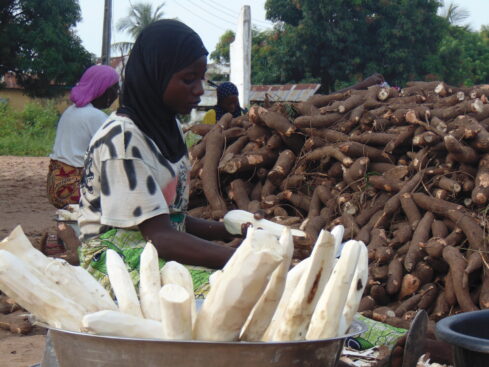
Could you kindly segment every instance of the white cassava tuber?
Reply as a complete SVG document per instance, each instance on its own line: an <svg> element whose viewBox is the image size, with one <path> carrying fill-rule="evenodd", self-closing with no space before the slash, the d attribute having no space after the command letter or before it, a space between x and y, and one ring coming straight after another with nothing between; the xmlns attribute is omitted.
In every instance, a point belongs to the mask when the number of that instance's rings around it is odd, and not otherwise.
<svg viewBox="0 0 489 367"><path fill-rule="evenodd" d="M293 238L290 230L287 226L278 240L283 249L283 260L273 273L264 292L254 307L243 329L240 339L248 341L260 341L272 318L284 290L288 271L289 271L294 249Z"/></svg>
<svg viewBox="0 0 489 367"><path fill-rule="evenodd" d="M145 318L160 321L160 307L158 295L161 288L161 283L159 265L159 260L157 250L151 242L147 242L143 251L140 257L140 273L139 294L142 313Z"/></svg>
<svg viewBox="0 0 489 367"><path fill-rule="evenodd" d="M333 338L339 336L340 319L346 302L352 280L354 276L359 258L362 252L360 247L364 246L362 242L350 240L344 245L341 256L336 264L329 280L315 308L306 336L306 340Z"/></svg>
<svg viewBox="0 0 489 367"><path fill-rule="evenodd" d="M350 287L340 323L338 335L340 336L346 334L353 321L355 315L359 307L368 279L368 252L367 247L362 243L360 253L356 269Z"/></svg>
<svg viewBox="0 0 489 367"><path fill-rule="evenodd" d="M82 322L82 331L98 335L124 337L139 338L162 339L161 323L154 320L140 318L117 311L106 310L84 315Z"/></svg>
<svg viewBox="0 0 489 367"><path fill-rule="evenodd" d="M168 261L162 268L160 272L162 285L174 284L178 285L182 287L189 293L191 309L192 321L195 322L197 312L196 311L196 306L194 294L192 277L190 273L186 267L179 263L174 261Z"/></svg>
<svg viewBox="0 0 489 367"><path fill-rule="evenodd" d="M278 328L279 324L283 318L283 315L288 304L291 296L306 269L308 268L311 261L311 257L308 257L296 265L287 273L285 287L277 307L269 324L266 330L261 339L261 340L266 342L272 340L272 336L275 330Z"/></svg>
<svg viewBox="0 0 489 367"><path fill-rule="evenodd" d="M86 312L93 312L104 309L116 310L117 307L107 291L84 269L78 266L73 266L61 259L55 259L47 257L41 252L33 247L29 240L24 233L21 226L17 226L0 244L0 248L9 252L18 257L24 262L31 267L33 274L52 284L51 288L56 289L66 297L69 298L84 308Z"/></svg>
<svg viewBox="0 0 489 367"><path fill-rule="evenodd" d="M282 318L272 336L272 341L281 341L304 340L311 317L322 292L330 277L333 267L335 256L335 242L334 238L329 232L322 230L314 246L311 256L311 261L308 268L304 272L299 282L293 292L288 303Z"/></svg>
<svg viewBox="0 0 489 367"><path fill-rule="evenodd" d="M265 231L257 229L246 237L252 237L250 244L246 246L240 246L235 252L229 261L236 266L229 267L226 265L216 285L211 288L198 314L194 327L194 338L201 340L228 341L234 341L238 339L240 331L253 307L261 295L266 286L271 274L282 260L282 250L275 236Z"/></svg>
<svg viewBox="0 0 489 367"><path fill-rule="evenodd" d="M106 255L106 261L107 271L112 288L118 302L119 310L124 313L140 318L143 318L142 312L135 288L125 264L120 256L114 250L108 249Z"/></svg>
<svg viewBox="0 0 489 367"><path fill-rule="evenodd" d="M255 219L254 214L243 210L232 210L227 212L223 219L226 230L231 234L240 235L241 233L242 224L251 223L252 226L256 228L261 228L273 234L278 237L280 236L285 226L265 219ZM301 237L305 237L305 233L303 231L292 229L291 231L293 236Z"/></svg>
<svg viewBox="0 0 489 367"><path fill-rule="evenodd" d="M65 297L56 287L52 287L52 283L44 278L37 276L32 267L13 254L5 250L0 250L0 290L17 303L42 321L53 327L74 331L80 331L81 324L81 320L85 312L84 308L73 301Z"/></svg>
<svg viewBox="0 0 489 367"><path fill-rule="evenodd" d="M186 289L179 285L175 284L167 284L162 287L159 293L159 297L161 310L161 318L163 339L178 340L188 340L192 338L192 323L191 306L193 298Z"/></svg>

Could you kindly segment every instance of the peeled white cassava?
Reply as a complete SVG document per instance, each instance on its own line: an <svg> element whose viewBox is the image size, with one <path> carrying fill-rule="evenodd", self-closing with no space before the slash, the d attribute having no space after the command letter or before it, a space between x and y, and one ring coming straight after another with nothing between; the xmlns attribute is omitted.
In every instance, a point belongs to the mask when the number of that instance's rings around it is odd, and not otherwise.
<svg viewBox="0 0 489 367"><path fill-rule="evenodd" d="M289 271L294 249L293 238L290 230L287 226L279 239L279 243L282 247L283 251L283 259L279 266L274 270L265 290L252 310L241 333L240 339L248 341L260 341L265 331L270 323L284 290L288 271Z"/></svg>
<svg viewBox="0 0 489 367"><path fill-rule="evenodd" d="M232 210L227 212L223 219L224 224L227 231L232 234L239 235L242 233L242 224L250 223L255 228L261 228L279 237L286 226L270 221L266 219L255 219L254 214L243 210ZM291 232L293 236L301 237L305 237L305 233L303 231L292 229Z"/></svg>
<svg viewBox="0 0 489 367"><path fill-rule="evenodd" d="M226 341L236 341L249 314L264 290L272 273L283 259L281 247L276 236L265 231L257 229L247 234L247 240L251 240L248 246L240 246L229 260L234 266L225 266L222 273L219 277L216 285L211 288L197 316L193 332L194 338L201 340Z"/></svg>
<svg viewBox="0 0 489 367"><path fill-rule="evenodd" d="M314 246L311 256L311 261L293 292L291 296L276 330L272 334L272 341L282 341L303 340L307 331L314 310L324 288L330 277L333 267L335 256L335 238L328 232L322 229Z"/></svg>
<svg viewBox="0 0 489 367"><path fill-rule="evenodd" d="M345 305L340 322L338 334L339 336L346 334L353 321L355 315L359 307L368 279L368 252L367 248L364 244L361 248L357 266L350 287Z"/></svg>
<svg viewBox="0 0 489 367"><path fill-rule="evenodd" d="M17 226L0 244L0 248L14 254L31 267L33 275L43 278L43 280L51 282L51 287L58 290L64 296L74 301L85 309L85 312L93 312L104 309L116 310L117 307L107 291L84 269L78 266L73 266L61 259L55 259L47 257L41 252L34 248L22 230L21 226Z"/></svg>
<svg viewBox="0 0 489 367"><path fill-rule="evenodd" d="M192 339L192 321L191 306L193 298L189 294L186 289L179 285L175 284L167 284L162 287L159 293L159 298L161 310L161 315L162 335L163 339L176 340L187 340Z"/></svg>
<svg viewBox="0 0 489 367"><path fill-rule="evenodd" d="M311 259L309 256L308 258L304 259L287 272L285 287L281 297L271 320L261 339L261 340L265 342L272 341L272 337L275 331L278 328L290 299L293 292L300 280L304 272L309 266Z"/></svg>
<svg viewBox="0 0 489 367"><path fill-rule="evenodd" d="M161 288L161 284L159 266L159 260L157 250L151 242L147 242L143 251L140 257L140 271L139 294L142 313L145 318L160 321L160 308L158 295Z"/></svg>
<svg viewBox="0 0 489 367"><path fill-rule="evenodd" d="M119 310L124 313L134 316L138 318L143 318L143 316L137 294L129 273L121 257L113 250L109 249L106 253L106 263L107 271L112 288L118 302Z"/></svg>
<svg viewBox="0 0 489 367"><path fill-rule="evenodd" d="M339 336L340 322L353 278L356 270L360 255L364 253L361 246L365 247L362 242L351 240L344 244L341 256L336 264L329 280L317 304L311 319L309 327L305 339L310 340L332 338Z"/></svg>
<svg viewBox="0 0 489 367"><path fill-rule="evenodd" d="M193 281L190 273L186 267L179 263L175 261L169 261L164 265L160 271L161 282L163 286L171 284L179 285L185 289L189 295L190 299L189 301L190 303L192 319L193 323L195 321L197 313L195 300L193 288Z"/></svg>
<svg viewBox="0 0 489 367"><path fill-rule="evenodd" d="M162 339L162 330L160 322L153 320L141 318L117 311L104 310L85 315L82 320L82 331L98 335L124 337L139 338Z"/></svg>
<svg viewBox="0 0 489 367"><path fill-rule="evenodd" d="M0 250L0 290L25 309L36 316L37 318L53 327L73 331L80 331L81 325L81 320L86 310L80 305L64 296L56 287L52 287L52 283L44 278L37 276L32 267L10 252L5 250Z"/></svg>

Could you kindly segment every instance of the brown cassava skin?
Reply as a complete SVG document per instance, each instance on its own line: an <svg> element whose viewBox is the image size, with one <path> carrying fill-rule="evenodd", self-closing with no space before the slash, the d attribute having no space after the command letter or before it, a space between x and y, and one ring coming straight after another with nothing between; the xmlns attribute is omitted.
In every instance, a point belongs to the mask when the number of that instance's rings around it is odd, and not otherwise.
<svg viewBox="0 0 489 367"><path fill-rule="evenodd" d="M359 214L355 218L355 220L359 226L364 226L371 218L375 213L382 209L387 201L391 197L386 193L382 193L371 202L366 207L362 208Z"/></svg>
<svg viewBox="0 0 489 367"><path fill-rule="evenodd" d="M320 114L320 112L318 108L312 103L305 101L307 102L303 102L295 103L293 106L296 111L297 112L301 115L306 116L311 116Z"/></svg>
<svg viewBox="0 0 489 367"><path fill-rule="evenodd" d="M421 193L414 193L413 198L418 206L426 210L430 210L434 213L448 218L457 224L457 226L461 228L468 240L472 250L476 251L482 249L482 245L484 237L484 233L480 225L460 206L450 202L433 198Z"/></svg>
<svg viewBox="0 0 489 367"><path fill-rule="evenodd" d="M384 287L380 285L373 285L370 290L370 294L375 301L376 304L381 306L386 305L390 302L390 299L388 295L387 295Z"/></svg>
<svg viewBox="0 0 489 367"><path fill-rule="evenodd" d="M267 111L266 109L260 108L258 111L259 119L268 127L276 131L282 135L289 136L293 134L296 128L287 118L279 113L272 111Z"/></svg>
<svg viewBox="0 0 489 367"><path fill-rule="evenodd" d="M457 301L463 312L478 310L477 306L472 302L469 291L468 287L466 288L463 287L463 277L465 266L465 260L462 255L458 249L451 246L447 246L443 251L443 257L450 267L450 271L452 279L453 285L454 290Z"/></svg>
<svg viewBox="0 0 489 367"><path fill-rule="evenodd" d="M431 229L433 237L446 237L449 233L448 227L447 226L443 221L434 219Z"/></svg>
<svg viewBox="0 0 489 367"><path fill-rule="evenodd" d="M434 271L432 267L426 262L425 261L421 261L419 262L418 262L415 268L412 273L415 276L420 280L420 285L423 286L427 284L432 282L434 278Z"/></svg>
<svg viewBox="0 0 489 367"><path fill-rule="evenodd" d="M375 300L369 295L368 296L364 296L360 302L359 309L358 307L358 312L363 312L369 310L373 310L376 306Z"/></svg>
<svg viewBox="0 0 489 367"><path fill-rule="evenodd" d="M228 194L229 198L233 200L236 204L239 209L244 210L248 210L248 208L250 201L246 184L242 179L235 179L230 184L230 190Z"/></svg>
<svg viewBox="0 0 489 367"><path fill-rule="evenodd" d="M195 134L202 136L204 136L215 126L208 124L196 124L190 127L190 131Z"/></svg>
<svg viewBox="0 0 489 367"><path fill-rule="evenodd" d="M404 144L411 141L416 129L416 126L407 126L401 133L397 134L395 138L393 140L389 141L387 145L385 146L384 151L387 153L392 153L399 147Z"/></svg>
<svg viewBox="0 0 489 367"><path fill-rule="evenodd" d="M421 219L421 214L412 197L411 193L403 193L399 198L401 206L409 222L412 229L415 230L418 224Z"/></svg>
<svg viewBox="0 0 489 367"><path fill-rule="evenodd" d="M422 287L420 293L421 291L422 296L418 304L418 308L421 309L428 310L436 301L438 294L438 288L436 284L434 283L429 283L427 284L426 284Z"/></svg>
<svg viewBox="0 0 489 367"><path fill-rule="evenodd" d="M484 154L481 158L479 162L479 166L475 180L475 186L472 192L472 200L475 204L480 206L484 205L488 202L489 196L489 154Z"/></svg>
<svg viewBox="0 0 489 367"><path fill-rule="evenodd" d="M440 258L442 255L443 250L447 245L446 241L444 238L438 237L432 237L425 243L421 243L419 244L429 256L436 258Z"/></svg>
<svg viewBox="0 0 489 367"><path fill-rule="evenodd" d="M316 94L311 96L307 101L308 102L312 104L317 108L320 108L325 106L334 101L341 100L345 99L346 98L351 95L351 91L347 91L345 92L335 93L327 95Z"/></svg>
<svg viewBox="0 0 489 367"><path fill-rule="evenodd" d="M386 290L387 294L391 295L395 295L400 291L403 274L403 268L401 263L398 257L394 257L389 264L388 271L388 277L386 286Z"/></svg>
<svg viewBox="0 0 489 367"><path fill-rule="evenodd" d="M455 137L448 135L444 137L444 142L446 150L449 152L451 157L458 162L463 163L474 163L478 161L479 157L476 151L472 148L459 142Z"/></svg>
<svg viewBox="0 0 489 367"><path fill-rule="evenodd" d="M419 244L426 242L430 238L431 226L433 222L434 218L434 214L428 211L424 215L418 224L413 234L409 248L408 252L405 257L404 264L405 269L409 272L413 270L417 263L423 256L423 251Z"/></svg>
<svg viewBox="0 0 489 367"><path fill-rule="evenodd" d="M295 162L296 156L291 150L288 149L283 151L279 154L278 158L275 164L268 174L269 180L277 186L278 186L289 173L291 169Z"/></svg>
<svg viewBox="0 0 489 367"><path fill-rule="evenodd" d="M445 317L449 314L450 307L447 302L445 296L445 292L441 291L438 295L435 302L435 306L431 314L431 317L436 321L440 320L440 319Z"/></svg>
<svg viewBox="0 0 489 367"><path fill-rule="evenodd" d="M479 305L481 309L488 309L489 307L489 271L486 266L484 269L483 278L480 296L479 301Z"/></svg>
<svg viewBox="0 0 489 367"><path fill-rule="evenodd" d="M401 317L408 311L416 309L417 306L422 297L422 294L417 294L410 297L405 300L395 309L395 313L397 317Z"/></svg>
<svg viewBox="0 0 489 367"><path fill-rule="evenodd" d="M270 166L276 161L277 157L277 153L266 149L262 149L257 151L247 153L233 158L224 165L221 169L222 171L230 174L234 174L241 171L245 171L253 169L256 167L266 166Z"/></svg>
<svg viewBox="0 0 489 367"><path fill-rule="evenodd" d="M329 113L324 115L306 116L300 116L295 119L294 122L295 127L300 129L305 128L324 128L328 127L332 125L343 117L343 115L339 113Z"/></svg>
<svg viewBox="0 0 489 367"><path fill-rule="evenodd" d="M212 209L212 217L217 218L221 217L226 213L227 209L226 204L220 193L218 178L218 163L223 151L224 143L224 137L222 133L222 129L218 124L207 134L206 143L206 151L204 159L202 178L203 191Z"/></svg>
<svg viewBox="0 0 489 367"><path fill-rule="evenodd" d="M410 226L407 222L403 222L393 233L392 239L391 240L388 245L391 247L396 248L410 240L413 232Z"/></svg>
<svg viewBox="0 0 489 367"><path fill-rule="evenodd" d="M310 205L311 198L304 194L298 193L294 193L288 190L281 192L281 198L287 200L295 206L302 209L302 210L306 211L309 209Z"/></svg>
<svg viewBox="0 0 489 367"><path fill-rule="evenodd" d="M399 299L404 299L412 295L420 288L421 284L420 279L416 276L412 274L405 274L402 280L401 284L401 288L399 294Z"/></svg>
<svg viewBox="0 0 489 367"><path fill-rule="evenodd" d="M384 146L397 137L397 135L388 133L370 131L357 135L351 135L350 140L360 143L370 145L377 145Z"/></svg>
<svg viewBox="0 0 489 367"><path fill-rule="evenodd" d="M338 146L339 150L346 155L352 158L364 157L368 157L372 162L380 162L393 163L394 159L392 155L386 153L379 149L363 144L351 141L349 142L339 143Z"/></svg>
<svg viewBox="0 0 489 367"><path fill-rule="evenodd" d="M394 193L399 192L403 186L403 182L398 180L389 179L384 176L370 176L368 179L368 183L378 190L382 190L387 192Z"/></svg>
<svg viewBox="0 0 489 367"><path fill-rule="evenodd" d="M322 147L314 150L306 155L304 159L307 161L320 160L326 157L331 157L336 159L342 164L347 167L352 166L353 162L352 158L349 157L344 154L336 147L332 145L326 145Z"/></svg>
<svg viewBox="0 0 489 367"><path fill-rule="evenodd" d="M357 159L356 159L350 167L343 170L343 178L349 186L354 189L358 189L361 183L357 181L361 180L364 177L370 160L366 157L362 157Z"/></svg>

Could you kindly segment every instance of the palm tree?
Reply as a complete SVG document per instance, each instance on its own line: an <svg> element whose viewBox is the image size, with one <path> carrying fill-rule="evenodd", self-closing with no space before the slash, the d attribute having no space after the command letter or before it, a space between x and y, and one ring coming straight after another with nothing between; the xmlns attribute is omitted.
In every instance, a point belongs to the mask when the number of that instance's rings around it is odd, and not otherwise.
<svg viewBox="0 0 489 367"><path fill-rule="evenodd" d="M138 3L130 7L128 15L118 21L116 27L117 31L129 33L131 37L135 40L143 29L150 24L163 18L164 14L162 9L165 4L164 1L154 9L151 3ZM112 44L112 48L119 51L121 55L126 54L130 51L134 43L135 42L120 42Z"/></svg>
<svg viewBox="0 0 489 367"><path fill-rule="evenodd" d="M470 15L469 11L452 2L448 3L447 4L444 0L440 0L441 8L440 16L447 20L450 24L455 25L459 25L467 19ZM465 28L469 27L466 25L461 25Z"/></svg>

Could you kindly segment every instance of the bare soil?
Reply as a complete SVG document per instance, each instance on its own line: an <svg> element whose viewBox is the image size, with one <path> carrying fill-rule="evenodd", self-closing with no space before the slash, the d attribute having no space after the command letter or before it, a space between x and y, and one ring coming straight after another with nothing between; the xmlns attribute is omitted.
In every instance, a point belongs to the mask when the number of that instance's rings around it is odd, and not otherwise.
<svg viewBox="0 0 489 367"><path fill-rule="evenodd" d="M54 234L56 230L54 218L56 209L48 201L46 197L46 179L49 162L49 157L24 157L0 156L0 240L7 236L17 225L21 225L24 231L34 246L40 249L42 238L49 233ZM0 329L0 365L7 367L22 367L31 366L41 361L44 348L46 329L35 327L32 332L24 336L11 333L5 330Z"/></svg>

